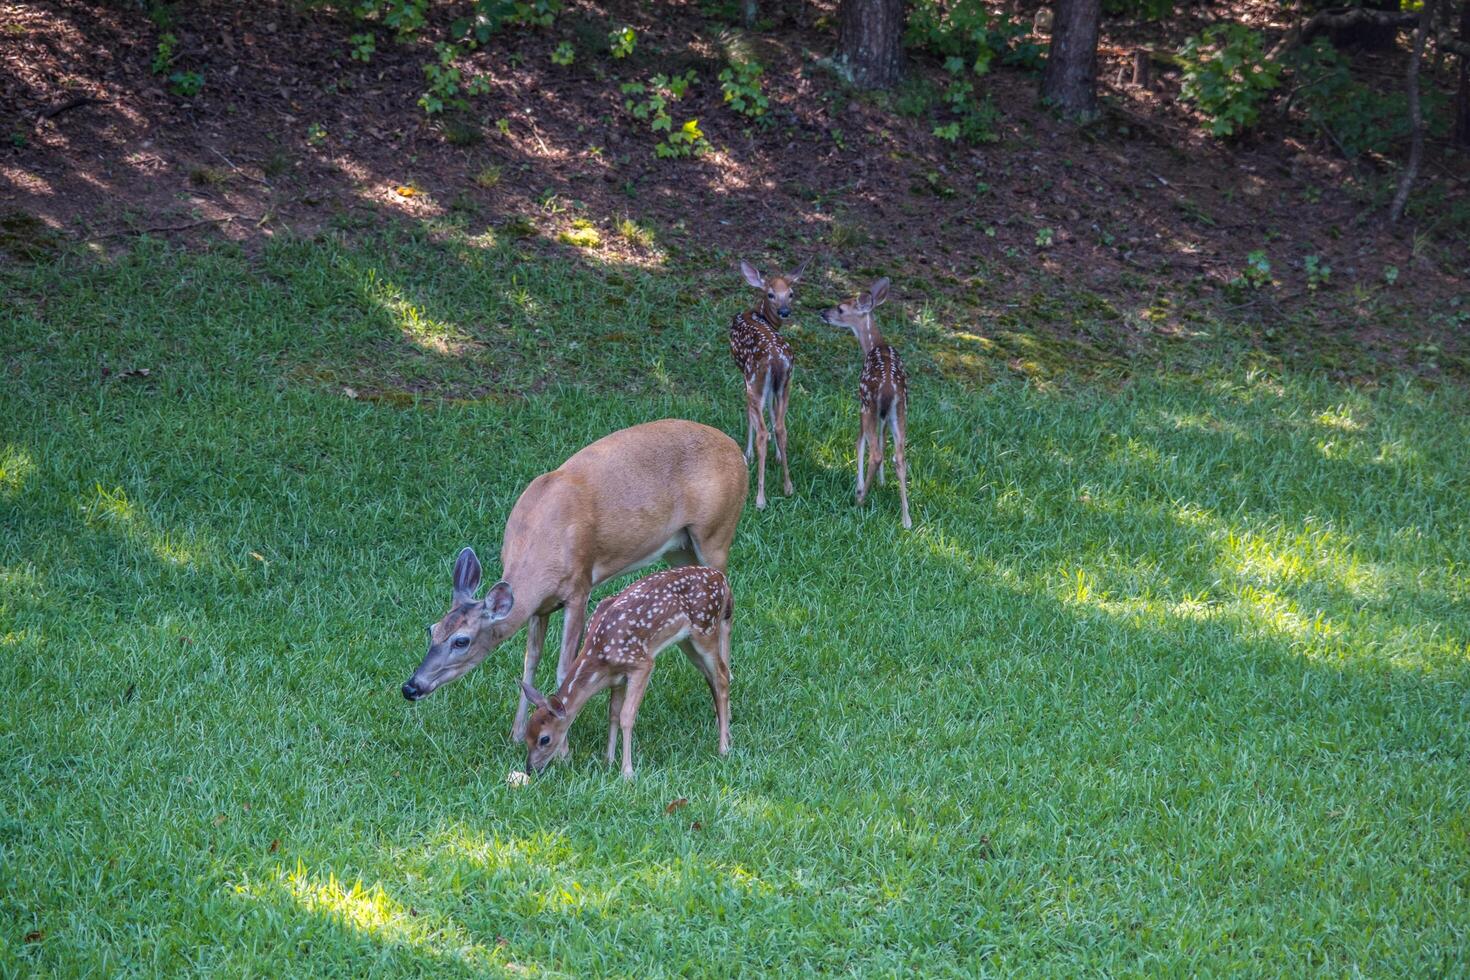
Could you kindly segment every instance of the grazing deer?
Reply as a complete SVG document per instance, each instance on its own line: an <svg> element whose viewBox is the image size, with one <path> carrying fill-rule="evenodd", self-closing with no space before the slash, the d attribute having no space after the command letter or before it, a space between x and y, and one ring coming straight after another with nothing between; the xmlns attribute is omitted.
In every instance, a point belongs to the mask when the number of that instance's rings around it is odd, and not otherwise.
<svg viewBox="0 0 1470 980"><path fill-rule="evenodd" d="M534 479L518 499L507 520L500 554L503 578L476 601L482 568L472 549L464 548L454 566L452 607L429 631L427 654L401 690L406 699L417 700L473 669L495 648L529 622L523 681L533 683L552 612L565 608L557 682L564 680L582 637L590 592L599 583L664 557L673 565L698 564L724 570L748 489L748 474L737 443L719 430L686 420L666 419L614 432L579 451L557 469ZM528 701L522 692L513 728L513 739L524 740Z"/></svg>
<svg viewBox="0 0 1470 980"><path fill-rule="evenodd" d="M602 600L593 615L583 648L556 692L548 698L523 681L523 692L537 707L526 728L527 772L541 772L553 757L566 754L567 730L592 696L610 687L607 762L613 764L621 728L622 737L622 776L632 779L632 730L657 654L675 642L703 674L712 693L719 732L719 754L729 752L729 652L734 600L725 575L712 568L676 568L642 578L615 596Z"/></svg>
<svg viewBox="0 0 1470 980"><path fill-rule="evenodd" d="M752 309L738 314L732 319L729 336L731 353L744 378L747 416L747 443L744 460L750 464L753 442L758 460L756 509L765 508L765 466L768 437L763 413L769 410L778 455L783 471L783 493L788 496L793 493L787 450L786 415L793 362L791 346L778 330L783 319L790 316L794 285L800 280L807 262L790 274L764 279L755 267L742 259L740 269L747 283L763 293L760 302Z"/></svg>
<svg viewBox="0 0 1470 980"><path fill-rule="evenodd" d="M873 311L886 300L891 282L884 276L852 300L822 312L822 319L831 326L852 331L865 355L860 380L861 432L857 445L857 477L856 502L861 505L869 492L875 467L881 486L883 478L885 424L892 432L893 452L902 506L902 524L905 529L911 528L906 486L907 478L905 450L907 394L907 380L901 357L896 349L885 342L875 322Z"/></svg>

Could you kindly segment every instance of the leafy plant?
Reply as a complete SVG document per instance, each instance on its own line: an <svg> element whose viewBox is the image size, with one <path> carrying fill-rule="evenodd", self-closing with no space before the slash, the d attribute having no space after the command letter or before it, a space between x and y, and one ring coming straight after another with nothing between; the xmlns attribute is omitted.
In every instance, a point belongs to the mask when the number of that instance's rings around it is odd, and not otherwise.
<svg viewBox="0 0 1470 980"><path fill-rule="evenodd" d="M602 241L601 234L590 220L583 218L577 218L572 221L572 228L559 232L558 241L576 247L593 249L601 247Z"/></svg>
<svg viewBox="0 0 1470 980"><path fill-rule="evenodd" d="M1386 153L1409 134L1410 124L1406 95L1396 87L1386 90L1357 81L1351 73L1349 61L1325 38L1319 38L1294 52L1287 61L1293 72L1294 95L1287 102L1299 110L1307 123L1320 132L1344 155L1351 158L1367 153ZM1442 126L1434 104L1441 96L1431 85L1421 94L1426 106L1425 117L1432 133Z"/></svg>
<svg viewBox="0 0 1470 980"><path fill-rule="evenodd" d="M983 0L956 0L950 3L939 0L922 0L911 8L905 39L911 46L926 49L940 55L961 58L972 67L976 74L986 74L996 62L1035 71L1044 63L1044 49L1032 38L1030 26L1006 13L994 13Z"/></svg>
<svg viewBox="0 0 1470 980"><path fill-rule="evenodd" d="M197 94L202 90L204 83L204 78L201 73L193 71L178 71L171 74L168 79L170 89L174 94L184 97L189 97Z"/></svg>
<svg viewBox="0 0 1470 980"><path fill-rule="evenodd" d="M353 33L349 38L350 48L349 55L352 59L365 63L370 62L376 50L376 39L372 33Z"/></svg>
<svg viewBox="0 0 1470 980"><path fill-rule="evenodd" d="M1307 255L1304 260L1304 267L1307 277L1308 290L1315 291L1329 283L1332 271L1331 267L1327 265L1316 255Z"/></svg>
<svg viewBox="0 0 1470 980"><path fill-rule="evenodd" d="M328 133L324 126L318 122L314 122L308 126L306 139L308 144L314 146L319 146L323 144L327 138Z"/></svg>
<svg viewBox="0 0 1470 980"><path fill-rule="evenodd" d="M503 170L501 166L492 164L484 167L478 172L475 178L475 182L480 188L491 189L498 185L502 178Z"/></svg>
<svg viewBox="0 0 1470 980"><path fill-rule="evenodd" d="M764 115L769 107L769 101L763 91L762 76L765 70L760 63L753 61L734 61L718 75L726 103L737 112L752 118L758 118Z"/></svg>
<svg viewBox="0 0 1470 980"><path fill-rule="evenodd" d="M1260 35L1237 22L1215 26L1187 39L1180 49L1179 56L1184 65L1181 98L1196 104L1209 121L1211 135L1222 137L1237 135L1252 127L1259 119L1259 106L1280 81L1282 65L1266 58Z"/></svg>
<svg viewBox="0 0 1470 980"><path fill-rule="evenodd" d="M667 134L666 138L655 146L655 154L661 158L675 158L699 155L711 149L696 120L687 120L676 129L668 110L669 105L683 96L696 79L695 71L691 70L681 75L654 75L647 85L637 82L624 83L619 89L625 96L625 108L634 118L648 121L653 132Z"/></svg>
<svg viewBox="0 0 1470 980"><path fill-rule="evenodd" d="M1038 248L1050 248L1054 243L1055 234L1053 229L1049 227L1045 227L1037 230L1035 238L1035 243Z"/></svg>
<svg viewBox="0 0 1470 980"><path fill-rule="evenodd" d="M1245 268L1240 275L1233 279L1229 284L1232 288L1256 290L1271 284L1271 265L1268 258L1263 250L1254 250L1247 255Z"/></svg>
<svg viewBox="0 0 1470 980"><path fill-rule="evenodd" d="M466 109L469 105L459 94L478 95L489 91L489 80L483 76L477 76L465 81L455 62L462 53L458 45L440 41L435 47L437 60L426 63L423 68L429 86L417 102L428 114L432 115L443 112L447 108Z"/></svg>
<svg viewBox="0 0 1470 980"><path fill-rule="evenodd" d="M1110 16L1128 17L1151 21L1162 21L1173 13L1175 4L1173 0L1103 0L1103 11Z"/></svg>
<svg viewBox="0 0 1470 980"><path fill-rule="evenodd" d="M609 53L613 59L623 59L632 55L636 47L637 39L636 33L630 25L611 31L608 38L609 44Z"/></svg>
<svg viewBox="0 0 1470 980"><path fill-rule="evenodd" d="M965 74L965 65L963 59L953 56L946 60L945 66L954 78L943 93L943 101L958 118L946 124L936 126L933 131L934 135L952 142L962 139L969 144L993 143L999 139L996 129L999 114L988 96L976 100L974 83Z"/></svg>
<svg viewBox="0 0 1470 980"><path fill-rule="evenodd" d="M575 50L570 42L563 41L556 47L551 56L551 61L558 66L569 66L575 62Z"/></svg>
<svg viewBox="0 0 1470 980"><path fill-rule="evenodd" d="M1387 265L1383 271L1383 278L1386 285L1393 286L1397 281L1399 277L1399 269L1393 265Z"/></svg>
<svg viewBox="0 0 1470 980"><path fill-rule="evenodd" d="M164 33L159 37L152 65L152 74L161 75L166 71L176 56L177 38L173 33Z"/></svg>

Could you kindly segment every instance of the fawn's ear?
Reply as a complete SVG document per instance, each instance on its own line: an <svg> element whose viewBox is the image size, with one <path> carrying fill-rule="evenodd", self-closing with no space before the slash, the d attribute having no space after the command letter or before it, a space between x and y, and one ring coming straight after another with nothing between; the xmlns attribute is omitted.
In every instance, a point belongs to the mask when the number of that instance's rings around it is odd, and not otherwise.
<svg viewBox="0 0 1470 980"><path fill-rule="evenodd" d="M793 285L799 281L810 263L812 257L808 256L795 271L788 274L786 278L789 284Z"/></svg>
<svg viewBox="0 0 1470 980"><path fill-rule="evenodd" d="M764 289L764 281L757 269L745 260L740 261L740 268L743 276L748 284L757 289Z"/></svg>
<svg viewBox="0 0 1470 980"><path fill-rule="evenodd" d="M558 718L565 718L564 706L554 696L550 701L527 682L522 679L521 687L528 701L537 707L546 710Z"/></svg>
<svg viewBox="0 0 1470 980"><path fill-rule="evenodd" d="M890 281L888 277L882 277L873 283L869 288L868 293L871 298L871 307L875 308L885 302L888 296L890 285Z"/></svg>
<svg viewBox="0 0 1470 980"><path fill-rule="evenodd" d="M867 290L858 294L854 301L853 306L857 313L864 315L871 313L874 307L874 299L872 293Z"/></svg>
<svg viewBox="0 0 1470 980"><path fill-rule="evenodd" d="M486 594L484 606L484 618L492 623L506 619L510 614L513 607L514 599L512 590L508 583L501 581L491 588Z"/></svg>
<svg viewBox="0 0 1470 980"><path fill-rule="evenodd" d="M458 554L453 571L453 595L455 603L459 604L471 600L481 581L482 569L473 548L466 547Z"/></svg>

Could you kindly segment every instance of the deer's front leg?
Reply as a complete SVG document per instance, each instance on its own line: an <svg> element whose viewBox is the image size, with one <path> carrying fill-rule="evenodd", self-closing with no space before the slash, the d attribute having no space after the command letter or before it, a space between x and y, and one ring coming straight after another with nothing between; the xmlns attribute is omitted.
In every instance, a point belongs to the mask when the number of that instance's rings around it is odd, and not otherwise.
<svg viewBox="0 0 1470 980"><path fill-rule="evenodd" d="M608 765L612 765L615 761L618 737L625 692L625 687L621 684L615 684L610 688L609 703L609 723L608 740L606 756Z"/></svg>
<svg viewBox="0 0 1470 980"><path fill-rule="evenodd" d="M766 505L764 488L768 435L764 420L759 386L764 384L764 379L758 374L747 386L747 415L754 437L757 465L757 495L755 507L762 511Z"/></svg>
<svg viewBox="0 0 1470 980"><path fill-rule="evenodd" d="M651 663L647 668L630 675L626 681L624 698L620 712L620 725L622 736L622 776L630 781L634 775L632 756L633 729L636 718L652 669Z"/></svg>
<svg viewBox="0 0 1470 980"><path fill-rule="evenodd" d="M522 678L525 683L534 686L536 670L543 651L549 615L535 614L529 620L527 630L527 648L524 661ZM526 733L529 703L522 688L519 698L518 707L514 720L511 737L514 742L519 743L524 741Z"/></svg>

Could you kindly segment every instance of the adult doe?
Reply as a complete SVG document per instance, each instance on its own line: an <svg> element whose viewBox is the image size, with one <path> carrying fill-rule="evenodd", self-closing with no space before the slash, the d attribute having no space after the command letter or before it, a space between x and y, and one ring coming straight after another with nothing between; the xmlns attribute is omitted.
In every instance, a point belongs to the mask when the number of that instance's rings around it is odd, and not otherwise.
<svg viewBox="0 0 1470 980"><path fill-rule="evenodd" d="M706 679L712 695L719 734L719 754L729 752L730 637L734 602L726 576L713 568L678 568L643 577L615 596L603 600L593 614L585 644L556 692L548 697L523 681L524 694L537 706L526 729L527 772L541 772L553 757L566 754L567 730L591 697L610 687L607 761L614 763L620 729L622 734L622 776L632 779L632 730L657 654L675 642Z"/></svg>
<svg viewBox="0 0 1470 980"><path fill-rule="evenodd" d="M777 452L783 471L783 493L789 497L793 492L788 459L786 418L793 361L791 345L779 332L780 323L792 312L793 288L804 272L807 262L791 273L764 278L754 266L742 259L740 266L742 274L748 284L762 293L755 308L737 314L732 320L729 333L731 354L742 374L745 386L747 429L746 463L750 464L753 444L757 458L757 510L765 507L765 467L768 439L764 416L769 411Z"/></svg>
<svg viewBox="0 0 1470 980"><path fill-rule="evenodd" d="M857 472L856 501L860 506L867 496L876 470L880 485L883 481L885 425L891 432L902 508L902 526L907 529L911 527L907 493L907 473L905 451L906 431L907 379L901 357L896 349L885 342L874 320L874 309L887 300L890 282L885 276L850 301L824 311L820 316L829 325L851 331L859 342L864 358L859 387L861 430L857 445Z"/></svg>
<svg viewBox="0 0 1470 980"><path fill-rule="evenodd" d="M580 450L557 469L535 478L517 500L506 523L501 551L502 579L476 601L482 566L471 548L464 548L454 566L452 608L429 629L427 654L401 690L406 699L417 700L473 669L495 648L529 622L522 681L533 684L552 612L565 608L557 681L564 681L581 639L591 590L599 583L664 557L673 565L698 564L724 570L748 489L748 473L738 445L721 431L688 420L666 419L617 431ZM525 739L528 700L522 692L512 732L516 742Z"/></svg>

